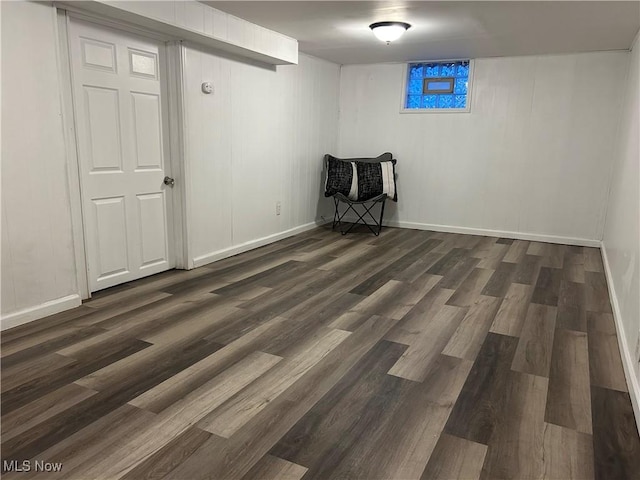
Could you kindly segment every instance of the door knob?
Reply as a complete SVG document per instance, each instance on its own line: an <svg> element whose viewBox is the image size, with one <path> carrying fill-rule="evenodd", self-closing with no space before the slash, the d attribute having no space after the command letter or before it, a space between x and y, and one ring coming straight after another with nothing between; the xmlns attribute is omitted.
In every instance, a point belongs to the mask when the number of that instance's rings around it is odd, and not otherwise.
<svg viewBox="0 0 640 480"><path fill-rule="evenodd" d="M166 185L173 187L175 183L175 179L168 176L165 176L163 182Z"/></svg>

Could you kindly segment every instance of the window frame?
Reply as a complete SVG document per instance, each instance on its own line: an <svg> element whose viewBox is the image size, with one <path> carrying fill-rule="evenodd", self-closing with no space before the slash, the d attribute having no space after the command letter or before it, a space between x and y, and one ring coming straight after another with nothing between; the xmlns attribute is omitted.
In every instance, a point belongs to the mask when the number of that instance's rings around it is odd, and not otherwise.
<svg viewBox="0 0 640 480"><path fill-rule="evenodd" d="M431 60L404 62L403 75L400 104L400 113L418 114L463 113L471 113L471 108L473 89L473 81L475 65L474 59L461 58L457 59ZM464 109L456 108L424 108L410 109L405 107L407 95L407 87L409 71L409 65L419 63L438 63L459 62L462 61L469 61L469 71L466 107Z"/></svg>

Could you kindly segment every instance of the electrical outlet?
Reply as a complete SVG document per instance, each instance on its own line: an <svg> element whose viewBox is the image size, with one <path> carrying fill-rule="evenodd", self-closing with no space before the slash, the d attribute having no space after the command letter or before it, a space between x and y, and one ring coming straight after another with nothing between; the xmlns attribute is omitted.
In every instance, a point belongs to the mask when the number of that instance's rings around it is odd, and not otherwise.
<svg viewBox="0 0 640 480"><path fill-rule="evenodd" d="M280 215L281 213L281 203L282 202L278 201L276 203L276 215Z"/></svg>

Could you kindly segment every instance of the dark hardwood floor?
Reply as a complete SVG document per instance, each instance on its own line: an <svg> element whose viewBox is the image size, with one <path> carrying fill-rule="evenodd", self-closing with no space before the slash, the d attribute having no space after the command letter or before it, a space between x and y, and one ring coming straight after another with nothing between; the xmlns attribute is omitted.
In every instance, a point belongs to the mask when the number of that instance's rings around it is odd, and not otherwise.
<svg viewBox="0 0 640 480"><path fill-rule="evenodd" d="M476 236L384 228L379 238L360 231L343 236L324 227L191 271L172 271L100 292L80 307L2 333L2 454L5 479L296 479L640 479L640 442L624 377L601 258L597 249Z"/></svg>

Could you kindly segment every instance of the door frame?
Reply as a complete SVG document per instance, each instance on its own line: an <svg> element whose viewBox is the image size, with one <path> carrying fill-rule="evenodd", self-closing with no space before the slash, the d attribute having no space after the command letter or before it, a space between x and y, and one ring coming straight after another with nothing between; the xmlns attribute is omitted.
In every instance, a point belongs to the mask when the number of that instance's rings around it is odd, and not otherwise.
<svg viewBox="0 0 640 480"><path fill-rule="evenodd" d="M172 194L173 216L168 234L176 269L192 269L193 265L189 237L187 201L188 195L186 155L184 149L184 133L183 70L184 49L181 41L158 32L151 31L119 21L99 17L65 6L64 8L56 7L55 11L58 42L58 70L61 89L62 114L67 161L68 166L67 171L70 200L77 287L83 300L91 297L89 282L85 225L83 213L83 197L77 139L72 78L72 66L69 48L69 23L72 18L86 21L161 41L165 44L165 69L160 69L161 87L166 96L168 132L163 132L168 138L168 151L164 152L168 159L172 174L176 181Z"/></svg>

